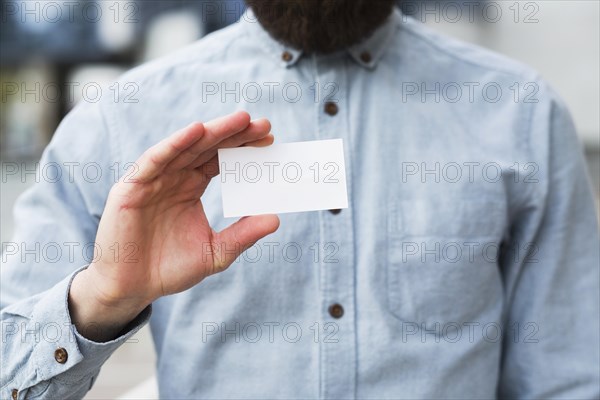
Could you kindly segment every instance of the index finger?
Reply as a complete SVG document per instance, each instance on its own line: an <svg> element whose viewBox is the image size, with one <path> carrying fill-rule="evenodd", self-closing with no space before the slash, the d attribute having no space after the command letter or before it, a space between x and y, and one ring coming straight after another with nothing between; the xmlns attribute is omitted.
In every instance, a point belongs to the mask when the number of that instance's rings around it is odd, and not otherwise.
<svg viewBox="0 0 600 400"><path fill-rule="evenodd" d="M196 157L203 152L211 148L214 144L239 132L246 128L250 122L250 115L242 110L203 124L198 122L192 124L148 149L138 160L138 170L133 178L137 182L146 182L153 179L165 170L166 166L179 157Z"/></svg>

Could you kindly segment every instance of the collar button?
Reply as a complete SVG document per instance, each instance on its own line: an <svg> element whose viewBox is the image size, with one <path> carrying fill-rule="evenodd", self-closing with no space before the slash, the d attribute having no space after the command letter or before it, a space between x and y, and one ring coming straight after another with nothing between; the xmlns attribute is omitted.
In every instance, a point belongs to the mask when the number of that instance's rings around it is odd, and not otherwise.
<svg viewBox="0 0 600 400"><path fill-rule="evenodd" d="M368 64L372 61L372 57L370 53L367 51L365 51L360 54L360 58L364 63Z"/></svg>
<svg viewBox="0 0 600 400"><path fill-rule="evenodd" d="M293 55L288 51L284 51L281 56L281 57L284 62L288 62L292 61L293 57Z"/></svg>

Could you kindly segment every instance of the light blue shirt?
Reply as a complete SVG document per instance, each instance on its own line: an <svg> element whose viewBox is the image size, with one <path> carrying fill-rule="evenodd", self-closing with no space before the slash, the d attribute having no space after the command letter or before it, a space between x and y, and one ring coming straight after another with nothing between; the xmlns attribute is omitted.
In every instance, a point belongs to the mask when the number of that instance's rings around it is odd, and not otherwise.
<svg viewBox="0 0 600 400"><path fill-rule="evenodd" d="M284 47L265 33L249 11L238 23L169 56L129 71L96 102L88 98L64 119L39 165L45 177L21 198L15 210L18 229L10 243L5 243L2 268L2 398L9 398L16 388L19 398L80 398L90 388L103 362L146 322L150 323L155 344L160 393L163 398L323 398L599 398L599 241L594 202L573 124L564 104L536 73L514 61L440 35L397 11L362 44L335 54L317 57ZM70 324L66 298L73 275L88 262L109 189L144 150L191 121L206 121L241 108L256 118L268 117L278 143L338 138L344 141L349 207L338 213L326 211L282 214L280 230L257 243L229 268L183 293L159 299L133 322L124 335L106 344L87 341ZM223 219L218 177L203 197L208 219L218 231L233 221Z"/></svg>

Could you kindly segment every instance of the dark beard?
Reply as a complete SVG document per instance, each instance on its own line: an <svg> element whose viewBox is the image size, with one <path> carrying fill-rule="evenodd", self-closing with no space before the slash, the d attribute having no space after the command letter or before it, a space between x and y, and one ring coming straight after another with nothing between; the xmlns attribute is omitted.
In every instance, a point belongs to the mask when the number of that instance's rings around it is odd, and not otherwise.
<svg viewBox="0 0 600 400"><path fill-rule="evenodd" d="M380 25L385 21L392 11L395 0L246 0L247 4L251 7L258 21L273 38L289 46L310 53L330 53L358 43L369 36Z"/></svg>

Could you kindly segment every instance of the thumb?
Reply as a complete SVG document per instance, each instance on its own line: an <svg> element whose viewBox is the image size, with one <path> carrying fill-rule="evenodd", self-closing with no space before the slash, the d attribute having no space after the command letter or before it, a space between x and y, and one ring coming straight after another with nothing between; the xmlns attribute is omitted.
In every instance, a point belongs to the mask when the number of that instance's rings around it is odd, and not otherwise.
<svg viewBox="0 0 600 400"><path fill-rule="evenodd" d="M261 215L259 216L251 216L242 218L222 231L213 235L213 247L216 251L213 252L214 268L214 272L220 272L232 264L239 255L259 240L264 237L276 231L279 227L280 221L276 215Z"/></svg>

